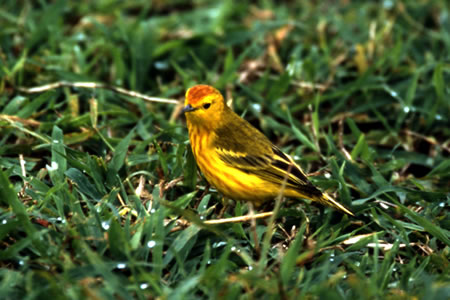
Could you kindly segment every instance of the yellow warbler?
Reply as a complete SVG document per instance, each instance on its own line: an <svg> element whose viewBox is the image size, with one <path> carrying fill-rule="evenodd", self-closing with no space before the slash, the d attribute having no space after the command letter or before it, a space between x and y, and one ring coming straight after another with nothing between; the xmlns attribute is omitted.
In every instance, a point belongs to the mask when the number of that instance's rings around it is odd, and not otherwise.
<svg viewBox="0 0 450 300"><path fill-rule="evenodd" d="M292 158L270 142L268 138L250 124L235 113L227 106L221 93L213 87L206 85L196 85L186 91L184 112L186 117L191 147L197 163L205 178L225 196L237 200L249 201L258 206L264 202L274 199L279 194L284 181L285 183L284 195L289 197L306 198L332 207L353 216L353 213L329 196L313 186L299 166L294 162Z"/></svg>

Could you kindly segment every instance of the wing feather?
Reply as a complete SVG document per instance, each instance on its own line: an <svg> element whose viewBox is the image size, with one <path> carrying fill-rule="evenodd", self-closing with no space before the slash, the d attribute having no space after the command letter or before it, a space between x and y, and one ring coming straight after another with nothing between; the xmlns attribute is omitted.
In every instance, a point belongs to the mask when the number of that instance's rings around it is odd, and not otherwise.
<svg viewBox="0 0 450 300"><path fill-rule="evenodd" d="M215 131L218 138L214 139L213 144L219 157L225 164L238 169L244 172L253 174L273 183L281 185L286 178L286 188L296 189L303 194L308 194L312 196L320 196L322 193L309 182L306 176L297 164L291 158L270 142L267 137L247 122L233 112L230 115L230 120Z"/></svg>
<svg viewBox="0 0 450 300"><path fill-rule="evenodd" d="M314 195L321 195L322 193L317 189L307 180L306 176L297 165L289 157L274 146L273 147L274 151L272 156L267 155L259 156L237 153L221 148L216 148L217 153L222 161L231 167L236 168L244 172L253 174L269 182L276 184L281 185L286 178L286 188L296 189L303 193ZM278 155L279 152L283 155Z"/></svg>

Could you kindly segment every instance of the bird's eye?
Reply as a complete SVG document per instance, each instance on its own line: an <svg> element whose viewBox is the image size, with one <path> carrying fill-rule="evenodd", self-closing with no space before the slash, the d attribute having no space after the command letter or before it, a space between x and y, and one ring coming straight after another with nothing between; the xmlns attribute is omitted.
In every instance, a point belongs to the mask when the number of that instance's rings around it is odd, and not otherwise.
<svg viewBox="0 0 450 300"><path fill-rule="evenodd" d="M203 108L206 109L208 109L211 105L211 103L205 103L204 105L203 103Z"/></svg>

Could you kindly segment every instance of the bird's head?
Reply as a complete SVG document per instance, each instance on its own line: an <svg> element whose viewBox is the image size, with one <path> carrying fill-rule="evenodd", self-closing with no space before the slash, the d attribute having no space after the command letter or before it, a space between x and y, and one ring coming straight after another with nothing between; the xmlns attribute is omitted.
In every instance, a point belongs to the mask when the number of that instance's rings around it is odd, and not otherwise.
<svg viewBox="0 0 450 300"><path fill-rule="evenodd" d="M188 121L197 125L206 127L207 128L212 128L219 124L221 120L221 114L226 106L222 95L216 88L206 85L197 85L188 89L185 96L185 106L182 111L184 112Z"/></svg>

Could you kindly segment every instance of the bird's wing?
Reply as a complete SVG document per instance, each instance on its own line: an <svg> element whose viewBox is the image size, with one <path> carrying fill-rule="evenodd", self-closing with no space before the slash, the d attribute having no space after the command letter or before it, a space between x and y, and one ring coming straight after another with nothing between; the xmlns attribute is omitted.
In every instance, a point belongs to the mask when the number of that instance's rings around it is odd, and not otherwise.
<svg viewBox="0 0 450 300"><path fill-rule="evenodd" d="M300 186L312 186L300 168L285 154L280 150L274 146L272 155L261 155L238 153L227 150L223 148L216 148L216 151L223 162L230 166L238 169L244 172L256 175L268 181L281 185L284 180L286 180L286 185L297 190Z"/></svg>
<svg viewBox="0 0 450 300"><path fill-rule="evenodd" d="M259 176L263 179L281 185L286 179L286 186L294 189L309 190L313 194L321 193L308 181L306 176L297 164L287 155L269 141L265 136L246 121L236 115L239 119L224 125L216 131L217 137L213 144L218 155L223 162L231 167L236 168L244 172L253 174Z"/></svg>

